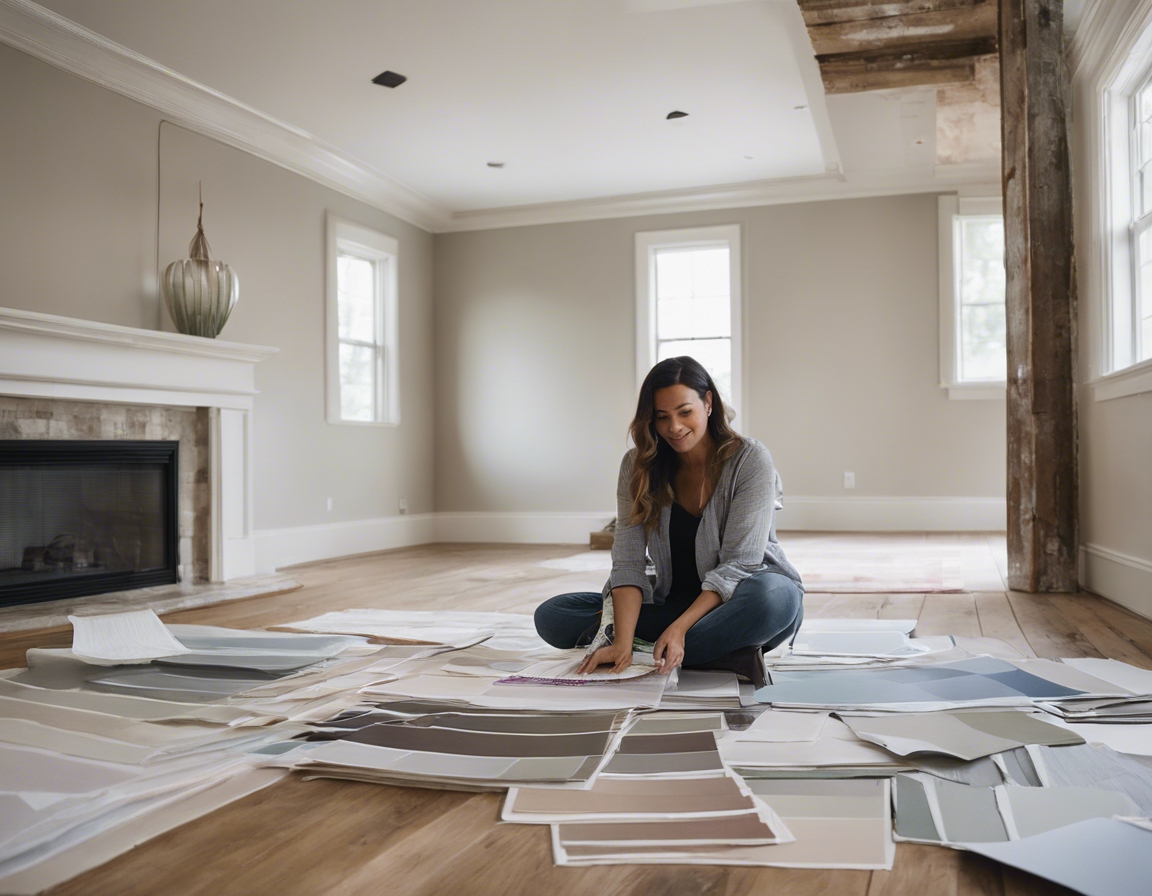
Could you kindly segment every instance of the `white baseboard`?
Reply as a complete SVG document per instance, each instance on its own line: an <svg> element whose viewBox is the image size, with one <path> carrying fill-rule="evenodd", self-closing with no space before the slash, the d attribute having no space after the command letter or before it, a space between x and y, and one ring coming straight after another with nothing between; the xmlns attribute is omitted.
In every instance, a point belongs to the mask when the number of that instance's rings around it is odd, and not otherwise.
<svg viewBox="0 0 1152 896"><path fill-rule="evenodd" d="M590 512L436 512L435 532L436 542L569 544L588 544L590 532L601 530L615 515L611 510L598 513Z"/></svg>
<svg viewBox="0 0 1152 896"><path fill-rule="evenodd" d="M434 541L435 514L408 515L270 530L255 531L257 570L269 573L285 566L345 556L429 543Z"/></svg>
<svg viewBox="0 0 1152 896"><path fill-rule="evenodd" d="M289 565L428 543L587 544L590 533L601 529L614 515L610 510L599 512L439 512L260 531L255 532L257 573L264 574ZM778 517L779 529L818 531L1002 531L1005 527L1006 508L1002 498L788 497Z"/></svg>
<svg viewBox="0 0 1152 896"><path fill-rule="evenodd" d="M1080 549L1080 581L1082 587L1122 605L1143 616L1152 618L1152 562L1093 544L1083 544Z"/></svg>
<svg viewBox="0 0 1152 896"><path fill-rule="evenodd" d="M835 496L819 497L785 496L784 509L777 514L777 528L781 530L842 531L1004 531L1006 527L1006 499L990 497L925 497Z"/></svg>

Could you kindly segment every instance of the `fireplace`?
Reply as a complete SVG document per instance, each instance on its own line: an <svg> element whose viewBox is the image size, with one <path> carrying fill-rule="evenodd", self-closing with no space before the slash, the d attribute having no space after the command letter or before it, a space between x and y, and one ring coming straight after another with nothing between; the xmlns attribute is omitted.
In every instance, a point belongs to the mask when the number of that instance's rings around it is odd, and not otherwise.
<svg viewBox="0 0 1152 896"><path fill-rule="evenodd" d="M82 440L0 440L0 607L174 583L178 581L179 547L178 512L179 504L178 441Z"/></svg>

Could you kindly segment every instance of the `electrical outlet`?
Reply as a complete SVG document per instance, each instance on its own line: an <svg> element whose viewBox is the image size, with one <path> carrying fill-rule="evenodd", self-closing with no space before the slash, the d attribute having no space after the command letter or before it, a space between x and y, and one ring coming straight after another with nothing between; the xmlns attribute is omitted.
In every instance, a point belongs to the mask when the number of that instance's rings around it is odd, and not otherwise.
<svg viewBox="0 0 1152 896"><path fill-rule="evenodd" d="M402 515L406 514L408 510L408 503L406 498L400 498L398 503L399 513Z"/></svg>
<svg viewBox="0 0 1152 896"><path fill-rule="evenodd" d="M854 472L846 471L843 475L844 482L843 483L845 489L853 489L856 487L855 476Z"/></svg>
<svg viewBox="0 0 1152 896"><path fill-rule="evenodd" d="M327 511L332 511L333 507L333 500L330 496L326 500L326 507Z"/></svg>

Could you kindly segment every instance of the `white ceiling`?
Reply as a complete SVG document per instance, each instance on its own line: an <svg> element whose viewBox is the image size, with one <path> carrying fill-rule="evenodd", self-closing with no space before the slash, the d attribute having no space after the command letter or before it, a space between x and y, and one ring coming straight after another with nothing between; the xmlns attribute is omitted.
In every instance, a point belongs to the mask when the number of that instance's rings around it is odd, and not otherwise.
<svg viewBox="0 0 1152 896"><path fill-rule="evenodd" d="M838 164L837 148L819 137L824 100L796 1L722 2L706 0L266 0L39 0L44 7L200 83L310 133L453 211L501 207L819 175ZM388 68L410 79L395 91L373 85L370 79ZM898 109L893 109L891 138L906 145ZM673 108L690 113L686 120L664 120ZM503 170L489 169L488 161L505 162ZM910 161L901 157L886 160L897 167Z"/></svg>

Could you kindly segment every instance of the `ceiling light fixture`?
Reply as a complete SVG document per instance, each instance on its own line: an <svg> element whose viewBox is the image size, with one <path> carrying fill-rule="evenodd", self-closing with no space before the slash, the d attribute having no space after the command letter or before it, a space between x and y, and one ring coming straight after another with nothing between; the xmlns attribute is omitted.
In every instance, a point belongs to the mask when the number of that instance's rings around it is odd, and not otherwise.
<svg viewBox="0 0 1152 896"><path fill-rule="evenodd" d="M389 70L378 75L372 79L372 83L389 88L395 88L401 85L407 80L406 76L400 74Z"/></svg>
<svg viewBox="0 0 1152 896"><path fill-rule="evenodd" d="M809 107L806 105L797 105L793 107L794 111L802 111L807 109Z"/></svg>
<svg viewBox="0 0 1152 896"><path fill-rule="evenodd" d="M666 116L666 120L673 120L688 117L688 113L681 111L675 110L671 112Z"/></svg>
<svg viewBox="0 0 1152 896"><path fill-rule="evenodd" d="M486 163L489 168L497 169L501 169L505 167L505 162L500 162L490 161Z"/></svg>

